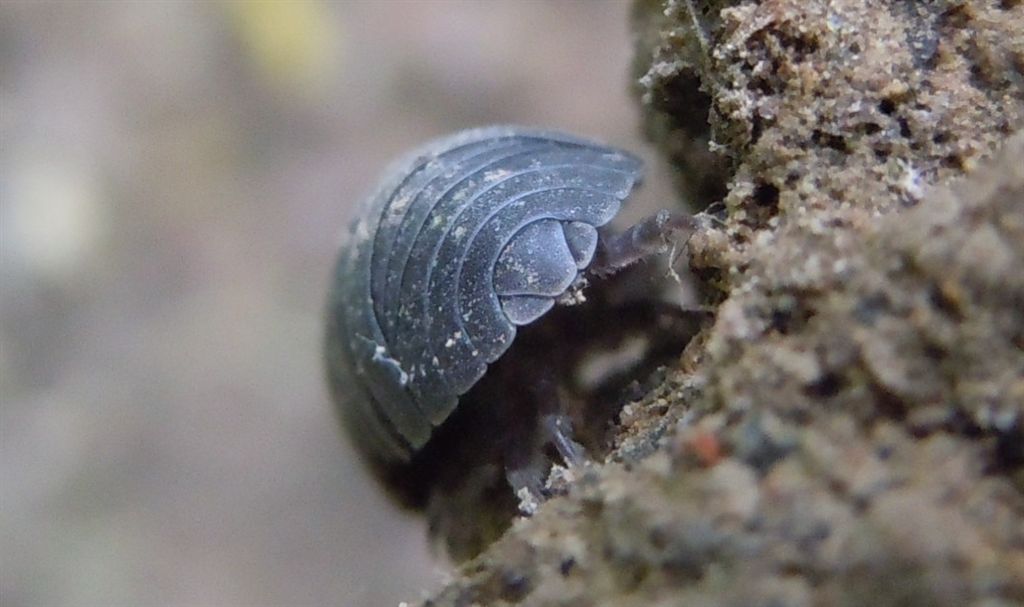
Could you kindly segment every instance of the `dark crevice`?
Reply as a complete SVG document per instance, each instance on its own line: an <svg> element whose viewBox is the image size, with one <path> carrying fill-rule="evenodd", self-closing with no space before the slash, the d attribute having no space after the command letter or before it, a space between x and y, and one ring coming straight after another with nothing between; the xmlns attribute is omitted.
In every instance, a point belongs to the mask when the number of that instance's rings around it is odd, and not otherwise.
<svg viewBox="0 0 1024 607"><path fill-rule="evenodd" d="M793 305L778 306L771 310L769 317L769 324L768 329L776 332L782 335L787 335L799 330L804 327L809 320L815 316L815 311L807 306L797 303Z"/></svg>
<svg viewBox="0 0 1024 607"><path fill-rule="evenodd" d="M901 422L906 419L908 412L908 405L904 400L881 385L875 383L870 385L875 404L875 408L880 416Z"/></svg>
<svg viewBox="0 0 1024 607"><path fill-rule="evenodd" d="M959 171L963 171L965 167L964 166L963 159L957 154L950 154L942 159L941 163L943 167L953 169Z"/></svg>
<svg viewBox="0 0 1024 607"><path fill-rule="evenodd" d="M764 120L760 114L761 113L755 111L751 121L750 145L754 145L759 141L764 129Z"/></svg>
<svg viewBox="0 0 1024 607"><path fill-rule="evenodd" d="M645 127L649 137L656 140L665 151L672 165L680 172L680 184L687 190L686 197L694 207L699 208L724 198L727 192L726 185L731 173L728 158L708 150L712 136L709 119L712 109L712 99L702 88L700 77L694 69L683 69L678 73L658 81L650 87L653 95L652 111L648 115Z"/></svg>
<svg viewBox="0 0 1024 607"><path fill-rule="evenodd" d="M909 123L905 117L898 118L898 122L900 129L900 135L903 137L908 139L911 138L912 134Z"/></svg>
<svg viewBox="0 0 1024 607"><path fill-rule="evenodd" d="M873 135L881 131L881 126L876 123L872 122L862 123L860 128L863 133L867 135Z"/></svg>
<svg viewBox="0 0 1024 607"><path fill-rule="evenodd" d="M812 383L806 386L804 391L809 397L820 399L829 399L839 394L846 387L846 379L840 374L833 372L827 372Z"/></svg>
<svg viewBox="0 0 1024 607"><path fill-rule="evenodd" d="M778 187L773 184L762 182L757 185L753 193L753 200L759 206L773 211L773 215L778 212L778 207L780 191Z"/></svg>
<svg viewBox="0 0 1024 607"><path fill-rule="evenodd" d="M835 134L827 133L821 130L813 130L811 140L815 145L822 146L844 153L849 153L849 147L844 137Z"/></svg>
<svg viewBox="0 0 1024 607"><path fill-rule="evenodd" d="M996 444L992 454L991 467L986 471L991 473L1006 474L1024 467L1024 428L1019 418L1013 426L1005 431L997 433Z"/></svg>

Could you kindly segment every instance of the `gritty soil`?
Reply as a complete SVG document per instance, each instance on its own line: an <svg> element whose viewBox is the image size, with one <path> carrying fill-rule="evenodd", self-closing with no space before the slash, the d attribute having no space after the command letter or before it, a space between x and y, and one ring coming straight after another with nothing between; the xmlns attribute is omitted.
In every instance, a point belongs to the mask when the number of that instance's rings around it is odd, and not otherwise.
<svg viewBox="0 0 1024 607"><path fill-rule="evenodd" d="M681 195L697 207L720 201L725 211L688 242L691 267L706 289L716 315L652 392L622 409L613 450L604 463L566 471L551 480L566 493L543 504L532 518L519 518L501 539L461 569L450 585L425 605L1024 605L1024 196L1024 135L1014 135L1024 120L1024 4L1017 2L694 2L638 2L636 84L648 134L677 169Z"/></svg>

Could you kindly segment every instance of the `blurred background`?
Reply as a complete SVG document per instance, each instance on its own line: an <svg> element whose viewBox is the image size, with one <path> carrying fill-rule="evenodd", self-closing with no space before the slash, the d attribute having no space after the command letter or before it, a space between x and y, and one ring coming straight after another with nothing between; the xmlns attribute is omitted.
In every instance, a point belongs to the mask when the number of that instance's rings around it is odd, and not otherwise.
<svg viewBox="0 0 1024 607"><path fill-rule="evenodd" d="M431 137L495 121L545 125L595 137L653 157L642 141L629 89L629 6L625 1L355 2L5 1L0 6L0 484L0 602L4 605L394 605L443 584L450 565L430 551L421 519L394 509L365 475L337 428L320 371L321 312L331 263L353 208L393 157ZM660 207L670 195L665 170L654 165L641 200Z"/></svg>

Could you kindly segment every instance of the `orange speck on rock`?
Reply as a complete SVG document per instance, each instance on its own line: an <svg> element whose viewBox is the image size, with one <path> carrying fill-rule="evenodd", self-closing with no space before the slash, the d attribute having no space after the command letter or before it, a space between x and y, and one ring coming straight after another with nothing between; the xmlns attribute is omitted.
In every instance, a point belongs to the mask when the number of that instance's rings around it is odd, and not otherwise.
<svg viewBox="0 0 1024 607"><path fill-rule="evenodd" d="M714 433L705 431L699 431L686 438L685 449L694 454L701 465L707 467L711 467L718 463L722 456L722 447L718 438Z"/></svg>

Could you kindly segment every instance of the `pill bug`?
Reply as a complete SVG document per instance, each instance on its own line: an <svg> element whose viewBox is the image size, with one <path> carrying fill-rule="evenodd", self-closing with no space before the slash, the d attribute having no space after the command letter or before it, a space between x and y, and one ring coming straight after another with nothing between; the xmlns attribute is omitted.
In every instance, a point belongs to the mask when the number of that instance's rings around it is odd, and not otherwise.
<svg viewBox="0 0 1024 607"><path fill-rule="evenodd" d="M577 300L590 275L612 271L665 246L665 232L691 226L664 212L611 240L602 232L641 179L642 161L629 153L560 132L512 126L495 126L465 131L433 141L395 163L356 217L336 264L328 304L325 356L330 387L343 419L361 452L380 470L408 469L435 447L438 435L453 433L450 420L467 395L512 345L518 332L558 308ZM487 424L505 426L516 413L496 398L472 406L501 410ZM445 436L445 441L473 439Z"/></svg>

